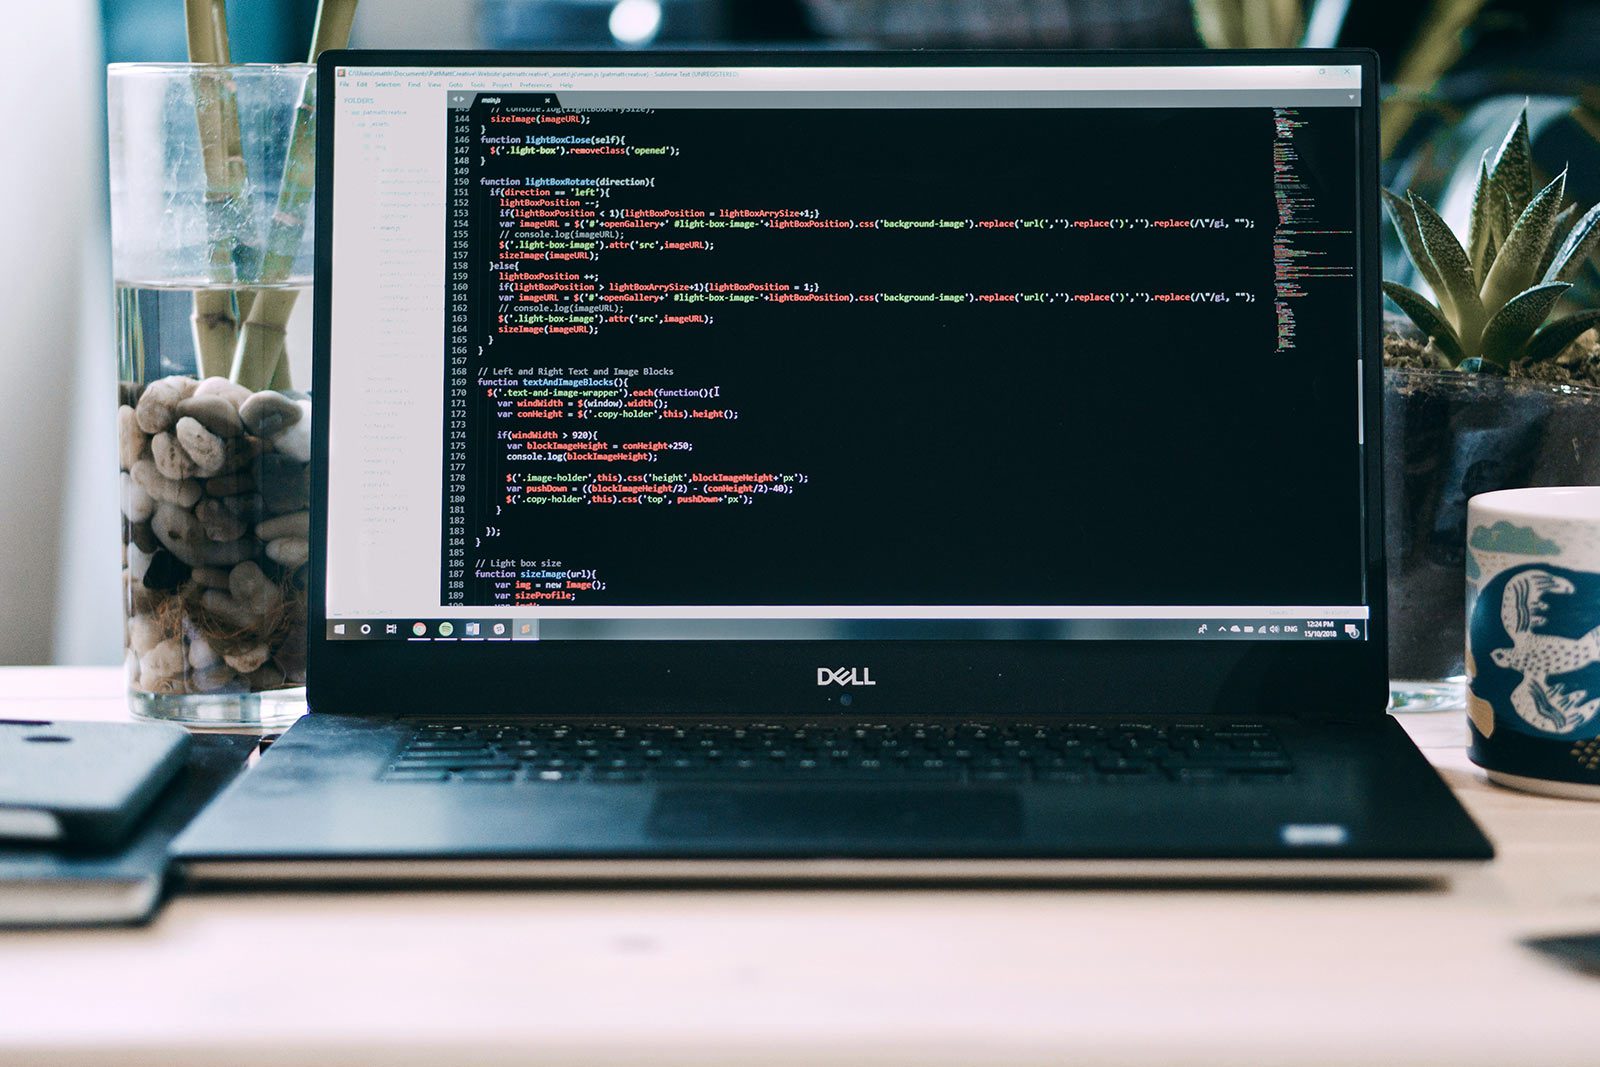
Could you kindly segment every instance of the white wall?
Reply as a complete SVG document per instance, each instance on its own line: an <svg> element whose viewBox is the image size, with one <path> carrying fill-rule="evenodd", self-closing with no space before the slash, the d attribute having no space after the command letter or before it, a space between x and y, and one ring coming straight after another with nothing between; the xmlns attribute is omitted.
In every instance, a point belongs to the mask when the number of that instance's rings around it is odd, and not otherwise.
<svg viewBox="0 0 1600 1067"><path fill-rule="evenodd" d="M364 0L359 4L352 28L352 46L362 48L474 48L479 46L477 35L477 5L475 0Z"/></svg>
<svg viewBox="0 0 1600 1067"><path fill-rule="evenodd" d="M103 172L98 7L92 0L59 0L49 4L9 4L0 38L0 137L8 149L0 172L0 328L0 663L38 663L51 659L57 617L57 586L66 557L61 541L67 471L92 457L96 435L109 445L114 409L114 358L107 344L110 331L84 333L85 314L104 320L110 308L108 275L85 251L99 237L104 211L99 175ZM107 587L94 600L115 613L117 542L114 452L104 453L104 501L92 502L102 521L83 523L83 530L95 529L102 562L89 569L111 572ZM102 433L77 441L80 397L101 396ZM92 391L83 373L92 367L97 377ZM99 351L84 348L91 336ZM95 658L107 651L102 640Z"/></svg>

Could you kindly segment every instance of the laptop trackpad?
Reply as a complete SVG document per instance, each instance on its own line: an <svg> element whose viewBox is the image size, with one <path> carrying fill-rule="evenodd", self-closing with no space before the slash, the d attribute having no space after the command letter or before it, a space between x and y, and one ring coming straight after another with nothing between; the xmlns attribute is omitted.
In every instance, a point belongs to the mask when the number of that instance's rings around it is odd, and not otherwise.
<svg viewBox="0 0 1600 1067"><path fill-rule="evenodd" d="M861 787L773 786L769 787L678 787L663 789L656 798L646 829L652 836L683 839L761 839L932 840L1019 837L1022 824L1020 802L1014 791L969 789L957 791Z"/></svg>

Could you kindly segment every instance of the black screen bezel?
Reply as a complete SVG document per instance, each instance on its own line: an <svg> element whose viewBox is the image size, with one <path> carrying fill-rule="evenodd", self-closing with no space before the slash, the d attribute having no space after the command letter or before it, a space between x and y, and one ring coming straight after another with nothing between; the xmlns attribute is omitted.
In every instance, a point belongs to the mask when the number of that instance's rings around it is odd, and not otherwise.
<svg viewBox="0 0 1600 1067"><path fill-rule="evenodd" d="M1381 468L1381 391L1376 54L1363 49L1289 50L1045 51L753 51L533 52L339 51L324 53L318 64L318 100L332 104L335 67L612 66L1042 66L1347 65L1360 67L1358 263L1362 363L1364 516L1367 601L1371 614L1366 642L1145 641L595 641L450 644L329 640L326 632L327 464L332 276L333 107L322 108L317 129L313 388L320 416L314 426L308 699L313 711L353 714L547 714L776 716L1205 714L1375 718L1387 704L1387 640ZM817 667L869 667L872 687L818 686Z"/></svg>

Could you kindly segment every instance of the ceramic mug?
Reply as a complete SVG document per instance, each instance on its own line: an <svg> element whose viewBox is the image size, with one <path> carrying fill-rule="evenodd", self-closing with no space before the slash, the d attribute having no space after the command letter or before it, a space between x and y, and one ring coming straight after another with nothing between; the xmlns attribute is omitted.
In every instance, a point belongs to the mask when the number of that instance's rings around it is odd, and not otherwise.
<svg viewBox="0 0 1600 1067"><path fill-rule="evenodd" d="M1552 487L1504 490L1474 496L1468 504L1466 661L1472 761L1485 769L1492 780L1521 790L1600 800L1600 487Z"/></svg>

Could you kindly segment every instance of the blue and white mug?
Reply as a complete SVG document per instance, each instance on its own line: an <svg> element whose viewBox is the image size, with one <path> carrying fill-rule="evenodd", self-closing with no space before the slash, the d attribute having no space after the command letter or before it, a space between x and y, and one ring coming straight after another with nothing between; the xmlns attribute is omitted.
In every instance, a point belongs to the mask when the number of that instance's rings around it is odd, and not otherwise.
<svg viewBox="0 0 1600 1067"><path fill-rule="evenodd" d="M1600 487L1550 487L1496 491L1473 497L1468 504L1466 661L1472 761L1487 770L1489 779L1514 788L1553 795L1600 799Z"/></svg>

